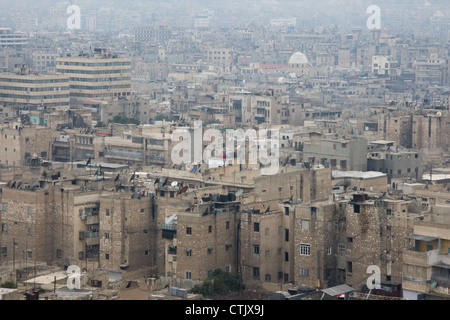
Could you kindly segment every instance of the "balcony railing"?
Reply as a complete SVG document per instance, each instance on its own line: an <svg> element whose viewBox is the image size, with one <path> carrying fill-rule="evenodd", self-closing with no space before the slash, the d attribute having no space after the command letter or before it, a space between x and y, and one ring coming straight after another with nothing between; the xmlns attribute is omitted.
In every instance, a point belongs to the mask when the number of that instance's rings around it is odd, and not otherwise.
<svg viewBox="0 0 450 320"><path fill-rule="evenodd" d="M92 238L97 237L99 236L99 232L97 231L87 231L86 234L86 238Z"/></svg>

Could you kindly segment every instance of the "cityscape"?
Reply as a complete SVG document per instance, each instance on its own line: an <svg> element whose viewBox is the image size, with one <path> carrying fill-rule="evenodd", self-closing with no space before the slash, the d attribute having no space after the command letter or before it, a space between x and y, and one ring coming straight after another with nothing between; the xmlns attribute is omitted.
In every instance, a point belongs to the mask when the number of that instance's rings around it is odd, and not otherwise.
<svg viewBox="0 0 450 320"><path fill-rule="evenodd" d="M450 6L447 0L266 0L106 1L106 0L0 1L0 272L0 300L117 300L190 301L186 314L218 316L224 310L195 308L204 300L259 300L259 304L229 306L228 315L266 315L261 301L292 300L291 304L314 300L450 300Z"/></svg>

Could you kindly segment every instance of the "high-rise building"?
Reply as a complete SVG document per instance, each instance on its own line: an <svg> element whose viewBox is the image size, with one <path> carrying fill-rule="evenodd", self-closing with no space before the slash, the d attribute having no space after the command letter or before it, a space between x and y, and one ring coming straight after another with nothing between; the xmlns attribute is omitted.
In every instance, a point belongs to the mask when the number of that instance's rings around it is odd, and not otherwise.
<svg viewBox="0 0 450 320"><path fill-rule="evenodd" d="M0 28L0 47L3 48L21 48L28 43L28 39L26 34L24 33L13 33L10 28Z"/></svg>
<svg viewBox="0 0 450 320"><path fill-rule="evenodd" d="M6 72L0 74L0 105L15 107L21 107L26 106L32 109L35 107L48 107L52 108L69 106L69 79L66 75L58 74L38 74L28 67L24 65L17 65L14 72Z"/></svg>
<svg viewBox="0 0 450 320"><path fill-rule="evenodd" d="M131 94L131 58L123 58L116 56L104 49L94 49L94 56L85 55L74 57L61 57L56 60L56 71L68 75L70 80L70 97L73 102L80 102L92 99L110 100L116 97L125 97Z"/></svg>

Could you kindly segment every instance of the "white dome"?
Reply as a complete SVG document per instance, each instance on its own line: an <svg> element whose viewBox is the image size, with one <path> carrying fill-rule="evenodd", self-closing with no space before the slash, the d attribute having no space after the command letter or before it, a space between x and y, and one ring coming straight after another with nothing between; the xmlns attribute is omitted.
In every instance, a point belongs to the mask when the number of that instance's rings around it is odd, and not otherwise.
<svg viewBox="0 0 450 320"><path fill-rule="evenodd" d="M308 59L304 53L300 52L295 52L290 58L289 60L289 64L308 64Z"/></svg>

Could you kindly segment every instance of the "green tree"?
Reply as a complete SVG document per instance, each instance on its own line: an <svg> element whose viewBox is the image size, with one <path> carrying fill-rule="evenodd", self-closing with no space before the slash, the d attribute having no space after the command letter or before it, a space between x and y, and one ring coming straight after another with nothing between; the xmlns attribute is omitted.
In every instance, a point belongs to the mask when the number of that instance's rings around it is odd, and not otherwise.
<svg viewBox="0 0 450 320"><path fill-rule="evenodd" d="M112 120L108 121L112 123L129 124L134 124L139 125L140 121L132 118L124 117L120 115L115 115Z"/></svg>
<svg viewBox="0 0 450 320"><path fill-rule="evenodd" d="M5 288L17 288L17 285L14 280L9 280L7 281L3 282L5 283L0 284L0 287Z"/></svg>
<svg viewBox="0 0 450 320"><path fill-rule="evenodd" d="M219 295L224 295L232 293L244 288L241 279L239 275L224 271L220 269L216 269L211 276L201 285L197 285L192 288L193 293L201 294L205 296L213 297Z"/></svg>

